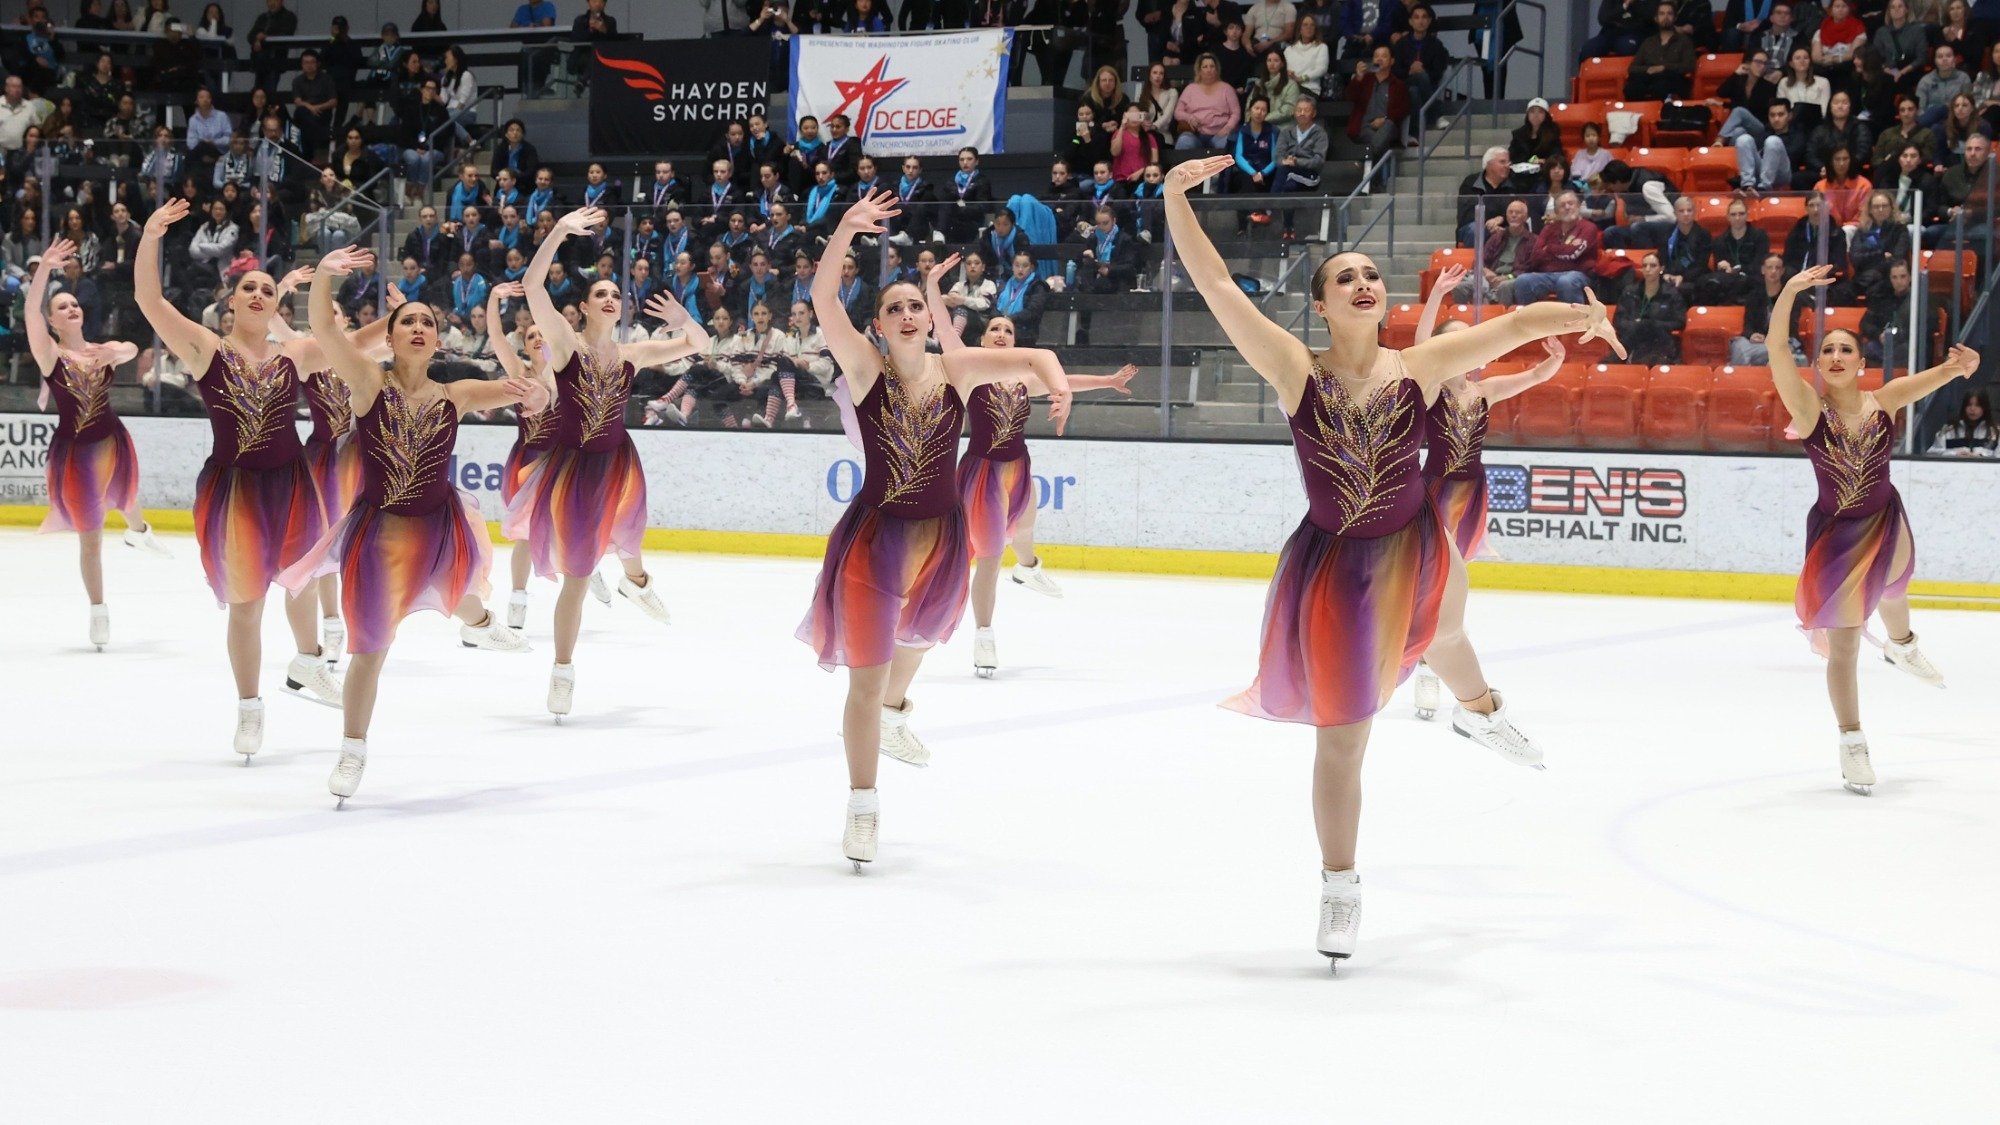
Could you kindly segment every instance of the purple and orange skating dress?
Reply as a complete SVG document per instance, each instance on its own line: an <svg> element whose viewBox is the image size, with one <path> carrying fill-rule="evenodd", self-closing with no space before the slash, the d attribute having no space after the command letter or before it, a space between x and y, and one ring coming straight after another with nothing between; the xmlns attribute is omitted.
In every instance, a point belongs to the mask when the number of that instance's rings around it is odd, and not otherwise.
<svg viewBox="0 0 2000 1125"><path fill-rule="evenodd" d="M50 510L38 529L43 532L66 531L92 532L101 530L107 512L129 508L136 500L139 476L136 450L125 427L109 406L109 390L114 372L109 366L86 371L60 355L53 371L45 377L45 388L58 409L58 424L49 448L46 473Z"/></svg>
<svg viewBox="0 0 2000 1125"><path fill-rule="evenodd" d="M1024 385L1017 382L996 382L979 386L969 395L970 444L957 469L957 493L964 511L973 558L999 558L1036 502L1030 461L1023 431L1030 415L1030 400Z"/></svg>
<svg viewBox="0 0 2000 1125"><path fill-rule="evenodd" d="M262 598L280 571L301 559L325 530L324 511L292 419L299 383L293 361L280 353L254 365L225 339L196 383L207 410L213 434L213 448L197 479L193 511L196 537L206 578L219 603L236 605Z"/></svg>
<svg viewBox="0 0 2000 1125"><path fill-rule="evenodd" d="M1486 547L1488 504L1487 483L1482 458L1489 417L1489 403L1475 391L1458 396L1446 387L1427 413L1428 451L1422 470L1426 487L1462 557L1469 560L1492 554Z"/></svg>
<svg viewBox="0 0 2000 1125"><path fill-rule="evenodd" d="M347 386L329 370L312 374L303 382L304 392L313 425L304 445L306 457L318 489L326 525L330 527L343 519L360 493L363 473L360 451L353 438L352 406Z"/></svg>
<svg viewBox="0 0 2000 1125"><path fill-rule="evenodd" d="M366 654L387 650L402 619L424 609L450 615L467 593L488 596L491 546L474 498L450 484L450 464L460 421L457 406L441 393L433 397L410 397L392 385L385 385L372 408L358 419L355 432L363 466L361 492L340 522L329 529L302 559L284 571L279 580L296 594L325 574L338 574L350 654Z"/></svg>
<svg viewBox="0 0 2000 1125"><path fill-rule="evenodd" d="M1915 556L1913 539L1900 497L1890 480L1889 465L1894 429L1889 415L1876 407L1870 396L1866 418L1851 431L1824 402L1818 424L1802 443L1818 484L1819 495L1808 515L1805 558L1794 601L1801 627L1810 630L1863 627L1884 597L1903 597L1914 572Z"/></svg>
<svg viewBox="0 0 2000 1125"><path fill-rule="evenodd" d="M535 571L544 577L588 577L600 559L612 550L625 559L640 555L647 518L647 486L638 454L623 421L635 370L628 361L602 367L578 349L554 377L558 389L547 450L528 467L507 510L503 531L511 540L529 540Z"/></svg>
<svg viewBox="0 0 2000 1125"><path fill-rule="evenodd" d="M1418 454L1425 444L1426 410L1420 386L1404 375L1358 400L1316 362L1297 413L1288 419L1309 503L1308 515L1283 547L1266 603L1258 676L1249 689L1223 705L1256 717L1327 727L1354 723L1374 716L1417 663L1433 639L1450 567L1451 545L1419 471Z"/></svg>
<svg viewBox="0 0 2000 1125"><path fill-rule="evenodd" d="M831 532L809 612L795 635L814 649L822 668L874 666L889 663L897 646L927 647L947 641L963 614L969 591L970 544L964 515L954 488L954 466L964 411L958 392L940 377L929 394L918 400L885 356L882 374L856 409L865 465L863 486Z"/></svg>
<svg viewBox="0 0 2000 1125"><path fill-rule="evenodd" d="M501 486L503 504L510 504L521 489L530 469L553 444L555 431L553 403L541 411L533 414L521 414L517 406L517 436L504 461Z"/></svg>

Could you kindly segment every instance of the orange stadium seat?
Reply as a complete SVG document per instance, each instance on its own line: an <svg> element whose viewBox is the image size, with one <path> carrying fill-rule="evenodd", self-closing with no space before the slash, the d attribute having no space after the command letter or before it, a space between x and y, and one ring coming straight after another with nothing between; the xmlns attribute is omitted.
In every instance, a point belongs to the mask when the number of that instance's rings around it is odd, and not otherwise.
<svg viewBox="0 0 2000 1125"><path fill-rule="evenodd" d="M1727 229L1727 213L1730 205L1736 201L1733 196L1721 195L1696 195L1696 222L1709 232L1711 236L1719 238Z"/></svg>
<svg viewBox="0 0 2000 1125"><path fill-rule="evenodd" d="M1723 145L1704 145L1687 151L1682 183L1683 189L1690 192L1725 192L1730 190L1729 180L1739 173L1734 149ZM1726 202L1721 212L1726 215Z"/></svg>
<svg viewBox="0 0 2000 1125"><path fill-rule="evenodd" d="M1586 365L1566 363L1550 381L1530 389L1512 400L1517 405L1512 435L1522 445L1567 446L1576 444L1576 404L1578 396L1587 383L1589 369Z"/></svg>
<svg viewBox="0 0 2000 1125"><path fill-rule="evenodd" d="M1598 276L1614 280L1635 269L1648 251L1643 249L1619 248L1607 248L1601 250L1598 262Z"/></svg>
<svg viewBox="0 0 2000 1125"><path fill-rule="evenodd" d="M1702 445L1705 402L1714 375L1708 366L1684 364L1651 368L1641 407L1639 434L1641 444L1647 448L1667 450L1694 450Z"/></svg>
<svg viewBox="0 0 2000 1125"><path fill-rule="evenodd" d="M1592 57L1580 61L1573 83L1573 101L1609 100L1620 97L1632 64L1632 57Z"/></svg>
<svg viewBox="0 0 2000 1125"><path fill-rule="evenodd" d="M1858 307L1830 307L1825 311L1823 324L1817 324L1812 309L1808 306L1801 321L1800 334L1809 357L1815 353L1822 334L1826 331L1834 329L1845 329L1859 335L1865 309Z"/></svg>
<svg viewBox="0 0 2000 1125"><path fill-rule="evenodd" d="M1714 112L1721 107L1692 102L1684 102L1677 100L1671 104L1680 105L1698 105L1709 112L1701 126L1693 129L1673 130L1665 128L1663 124L1657 124L1653 127L1649 143L1657 147L1675 147L1688 148L1707 144L1714 138L1721 123Z"/></svg>
<svg viewBox="0 0 2000 1125"><path fill-rule="evenodd" d="M1769 367L1725 366L1716 370L1706 398L1704 440L1707 449L1723 451L1760 451L1772 449L1774 433L1782 432L1783 424L1773 428L1774 395Z"/></svg>
<svg viewBox="0 0 2000 1125"><path fill-rule="evenodd" d="M1775 250L1779 249L1797 221L1805 216L1806 207L1804 196L1766 196L1753 201L1750 208L1750 222L1766 232Z"/></svg>
<svg viewBox="0 0 2000 1125"><path fill-rule="evenodd" d="M1405 303L1392 306L1381 333L1380 344L1384 347L1395 349L1407 348L1414 345L1416 328L1422 312L1422 305Z"/></svg>
<svg viewBox="0 0 2000 1125"><path fill-rule="evenodd" d="M1976 299L1976 261L1971 251L1951 251L1925 250L1920 256L1929 293L1941 308L1948 310L1956 276L1963 273L1966 278L1961 290L1961 314L1969 313Z"/></svg>
<svg viewBox="0 0 2000 1125"><path fill-rule="evenodd" d="M1575 152L1583 147L1583 127L1587 124L1604 125L1605 102L1597 100L1579 100L1575 102L1559 103L1551 109L1551 117L1559 127L1563 146L1566 152ZM1600 144L1608 142L1608 136L1600 136Z"/></svg>
<svg viewBox="0 0 2000 1125"><path fill-rule="evenodd" d="M1429 265L1420 275L1420 295L1427 297L1437 278L1448 265L1455 263L1471 270L1477 262L1477 252L1469 248L1438 248L1432 251Z"/></svg>
<svg viewBox="0 0 2000 1125"><path fill-rule="evenodd" d="M1644 168L1657 172L1673 184L1680 185L1686 161L1688 149L1680 148L1639 147L1632 150L1625 160L1634 169Z"/></svg>
<svg viewBox="0 0 2000 1125"><path fill-rule="evenodd" d="M1583 444L1594 448L1629 448L1637 445L1641 397L1646 384L1648 369L1642 366L1600 364L1590 369L1584 386L1577 398L1577 414L1579 435Z"/></svg>
<svg viewBox="0 0 2000 1125"><path fill-rule="evenodd" d="M1740 306L1696 306L1688 310L1687 322L1681 336L1682 361L1688 364L1722 365L1727 363L1729 355L1729 340L1743 333L1745 310Z"/></svg>
<svg viewBox="0 0 2000 1125"><path fill-rule="evenodd" d="M1617 111L1629 112L1638 115L1639 125L1637 132L1624 138L1622 144L1633 146L1646 146L1651 144L1651 132L1664 106L1664 101L1631 101L1613 100L1606 107L1607 113Z"/></svg>
<svg viewBox="0 0 2000 1125"><path fill-rule="evenodd" d="M1708 53L1697 57L1691 92L1691 97L1697 101L1716 96L1721 86L1743 63L1743 54Z"/></svg>

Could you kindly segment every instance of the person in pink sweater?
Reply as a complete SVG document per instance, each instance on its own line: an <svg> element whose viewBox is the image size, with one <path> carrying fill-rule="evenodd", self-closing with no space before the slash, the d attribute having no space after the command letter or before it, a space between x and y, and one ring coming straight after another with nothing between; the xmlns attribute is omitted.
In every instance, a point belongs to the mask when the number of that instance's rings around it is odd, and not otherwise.
<svg viewBox="0 0 2000 1125"><path fill-rule="evenodd" d="M1516 277L1513 291L1516 304L1528 305L1553 294L1564 303L1583 304L1591 277L1595 274L1601 247L1601 235L1595 224L1581 217L1581 200L1575 191L1565 191L1557 198L1557 218L1545 226L1525 253L1522 273Z"/></svg>
<svg viewBox="0 0 2000 1125"><path fill-rule="evenodd" d="M1219 62L1213 54L1205 53L1196 59L1196 78L1181 92L1174 114L1180 132L1175 147L1182 150L1227 148L1241 120L1241 105L1236 91L1221 81Z"/></svg>

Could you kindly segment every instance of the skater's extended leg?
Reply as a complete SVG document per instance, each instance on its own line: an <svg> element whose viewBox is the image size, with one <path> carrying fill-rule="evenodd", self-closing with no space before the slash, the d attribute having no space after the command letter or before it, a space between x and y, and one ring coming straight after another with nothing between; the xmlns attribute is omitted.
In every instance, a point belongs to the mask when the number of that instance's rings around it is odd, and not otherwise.
<svg viewBox="0 0 2000 1125"><path fill-rule="evenodd" d="M893 709L902 709L907 702L907 691L929 649L897 645L890 666L890 672L878 704Z"/></svg>
<svg viewBox="0 0 2000 1125"><path fill-rule="evenodd" d="M998 583L1002 561L996 557L975 559L970 599L977 628L990 628L993 623Z"/></svg>
<svg viewBox="0 0 2000 1125"><path fill-rule="evenodd" d="M1878 613L1882 620L1890 640L1900 644L1910 644L1914 639L1911 625L1909 605L1906 597L1886 597L1878 604Z"/></svg>
<svg viewBox="0 0 2000 1125"><path fill-rule="evenodd" d="M1010 541L1015 552L1017 564L1032 567L1039 565L1039 559L1035 549L1035 529L1036 509L1034 505L1034 498L1031 494L1027 510L1023 513L1015 534Z"/></svg>
<svg viewBox="0 0 2000 1125"><path fill-rule="evenodd" d="M1317 729L1313 782L1313 812L1325 870L1346 870L1354 867L1361 805L1361 772L1364 753L1372 726L1372 718L1357 723Z"/></svg>
<svg viewBox="0 0 2000 1125"><path fill-rule="evenodd" d="M341 617L339 578L337 574L326 574L319 578L316 584L320 612L323 617L331 619Z"/></svg>
<svg viewBox="0 0 2000 1125"><path fill-rule="evenodd" d="M232 670L240 699L253 699L259 696L259 671L261 660L261 624L265 601L262 596L252 601L228 605L227 645Z"/></svg>
<svg viewBox="0 0 2000 1125"><path fill-rule="evenodd" d="M305 656L317 656L321 652L318 629L318 598L309 595L285 597L285 614L294 634L298 654Z"/></svg>
<svg viewBox="0 0 2000 1125"><path fill-rule="evenodd" d="M1468 590L1467 574L1463 560L1453 550L1450 560L1450 570L1440 609L1435 637L1424 659L1466 710L1481 714L1491 713L1496 705L1464 627L1464 614Z"/></svg>
<svg viewBox="0 0 2000 1125"><path fill-rule="evenodd" d="M468 592L454 609L454 616L466 625L477 626L486 626L492 623L491 613L480 598Z"/></svg>
<svg viewBox="0 0 2000 1125"><path fill-rule="evenodd" d="M101 530L78 532L80 573L91 605L103 605L105 600L102 565L102 542L103 534Z"/></svg>
<svg viewBox="0 0 2000 1125"><path fill-rule="evenodd" d="M512 547L510 565L512 582L511 589L515 591L526 591L530 577L532 560L530 544L525 540L517 540Z"/></svg>
<svg viewBox="0 0 2000 1125"><path fill-rule="evenodd" d="M559 664L571 664L580 629L584 601L588 594L588 577L564 576L555 611L555 662Z"/></svg>
<svg viewBox="0 0 2000 1125"><path fill-rule="evenodd" d="M1861 730L1857 669L1862 630L1857 627L1827 630L1827 687L1836 719L1842 732ZM1905 606L1904 627L1907 635L1907 610Z"/></svg>
<svg viewBox="0 0 2000 1125"><path fill-rule="evenodd" d="M629 557L621 557L620 561L626 576L636 585L643 587L649 584L650 579L645 569L642 557L636 555Z"/></svg>
<svg viewBox="0 0 2000 1125"><path fill-rule="evenodd" d="M842 732L852 789L875 789L881 736L883 697L890 678L892 664L850 668L849 687L843 714Z"/></svg>
<svg viewBox="0 0 2000 1125"><path fill-rule="evenodd" d="M366 739L377 699L380 675L388 654L386 649L379 652L351 655L343 689L344 736L353 739Z"/></svg>

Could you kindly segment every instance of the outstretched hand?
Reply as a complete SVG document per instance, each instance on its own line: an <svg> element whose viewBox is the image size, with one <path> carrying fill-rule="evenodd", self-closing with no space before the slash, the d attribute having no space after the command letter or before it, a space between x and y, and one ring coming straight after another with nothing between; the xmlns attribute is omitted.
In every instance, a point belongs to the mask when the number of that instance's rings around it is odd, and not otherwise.
<svg viewBox="0 0 2000 1125"><path fill-rule="evenodd" d="M374 255L369 251L353 244L329 252L319 259L317 269L331 276L344 277L359 269L370 269L374 264Z"/></svg>
<svg viewBox="0 0 2000 1125"><path fill-rule="evenodd" d="M407 296L398 285L389 284L384 286L383 293L383 300L385 308L388 312L393 312L407 302Z"/></svg>
<svg viewBox="0 0 2000 1125"><path fill-rule="evenodd" d="M1050 394L1049 411L1050 420L1055 423L1057 435L1062 435L1069 417L1072 403L1072 392L1065 388L1059 389L1051 388Z"/></svg>
<svg viewBox="0 0 2000 1125"><path fill-rule="evenodd" d="M1543 340L1543 345L1548 358L1560 363L1566 356L1566 347L1559 337L1548 337Z"/></svg>
<svg viewBox="0 0 2000 1125"><path fill-rule="evenodd" d="M489 297L496 297L503 300L511 300L523 297L526 291L525 284L517 280L502 283L493 287L489 293Z"/></svg>
<svg viewBox="0 0 2000 1125"><path fill-rule="evenodd" d="M75 353L86 366L93 369L115 366L119 360L119 352L115 345L104 343L87 343Z"/></svg>
<svg viewBox="0 0 2000 1125"><path fill-rule="evenodd" d="M1452 291L1469 275L1468 268L1454 261L1443 269L1434 283L1432 293L1441 291L1448 294Z"/></svg>
<svg viewBox="0 0 2000 1125"><path fill-rule="evenodd" d="M1129 397L1132 393L1129 388L1129 383L1139 372L1137 365L1127 364L1109 377L1107 388Z"/></svg>
<svg viewBox="0 0 2000 1125"><path fill-rule="evenodd" d="M293 292L302 287L310 284L315 274L315 268L311 266L302 266L287 273L280 281L278 287L278 292L280 296Z"/></svg>
<svg viewBox="0 0 2000 1125"><path fill-rule="evenodd" d="M517 403L525 401L535 394L539 388L537 383L525 377L514 377L510 376L500 382L512 401Z"/></svg>
<svg viewBox="0 0 2000 1125"><path fill-rule="evenodd" d="M1170 195L1182 195L1234 164L1234 157L1224 155L1185 161L1175 166L1166 176L1164 191Z"/></svg>
<svg viewBox="0 0 2000 1125"><path fill-rule="evenodd" d="M76 256L76 243L60 237L51 242L41 255L41 261L38 267L38 274L45 277L50 276L60 271Z"/></svg>
<svg viewBox="0 0 2000 1125"><path fill-rule="evenodd" d="M1945 365L1954 368L1958 378L1967 378L1976 372L1981 361L1981 357L1977 351L1963 344L1954 344L1949 348Z"/></svg>
<svg viewBox="0 0 2000 1125"><path fill-rule="evenodd" d="M565 237L583 233L602 225L607 221L608 215L602 208L586 207L565 213L556 220L556 233Z"/></svg>
<svg viewBox="0 0 2000 1125"><path fill-rule="evenodd" d="M928 271L926 279L928 287L941 287L942 279L958 266L961 260L960 253L954 253L944 260L936 264Z"/></svg>
<svg viewBox="0 0 2000 1125"><path fill-rule="evenodd" d="M662 322L663 326L670 330L679 330L691 322L692 318L687 309L669 292L662 290L652 295L645 306L648 315Z"/></svg>
<svg viewBox="0 0 2000 1125"><path fill-rule="evenodd" d="M1836 280L1836 270L1830 265L1819 265L1807 268L1792 276L1785 281L1783 288L1784 293L1796 295L1807 289L1828 286Z"/></svg>
<svg viewBox="0 0 2000 1125"><path fill-rule="evenodd" d="M1605 339L1619 359L1628 359L1628 352L1618 337L1607 310L1594 293L1586 290L1588 320L1579 342L1586 343L1594 338Z"/></svg>
<svg viewBox="0 0 2000 1125"><path fill-rule="evenodd" d="M887 221L900 215L899 199L894 192L886 191L874 192L850 205L840 222L839 229L854 234L879 234L886 230Z"/></svg>
<svg viewBox="0 0 2000 1125"><path fill-rule="evenodd" d="M190 211L190 204L185 198L173 197L160 205L146 220L143 230L144 236L156 238L162 236L169 227L187 216Z"/></svg>

